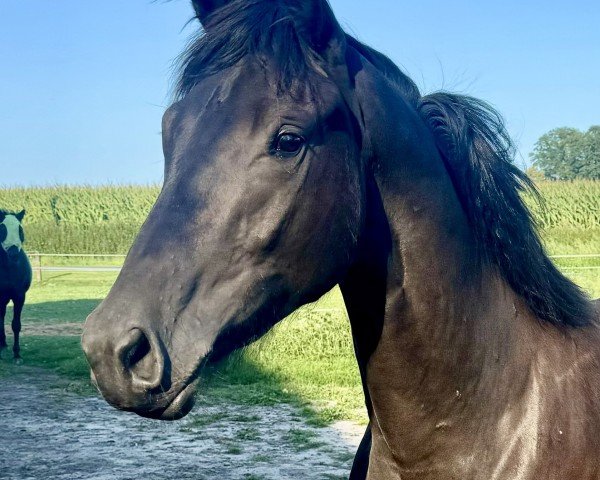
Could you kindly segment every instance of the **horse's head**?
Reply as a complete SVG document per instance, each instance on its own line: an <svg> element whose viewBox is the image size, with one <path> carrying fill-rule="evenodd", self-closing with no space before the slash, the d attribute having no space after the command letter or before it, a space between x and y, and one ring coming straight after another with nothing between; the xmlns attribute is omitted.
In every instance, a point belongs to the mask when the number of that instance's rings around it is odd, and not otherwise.
<svg viewBox="0 0 600 480"><path fill-rule="evenodd" d="M353 260L364 221L363 207L365 191L361 120L351 103L352 73L346 58L346 38L325 1L271 0L235 1L231 2L197 1L194 5L207 33L193 46L185 64L179 99L163 116L165 175L163 190L141 231L110 294L87 320L82 342L98 386L105 398L117 407L155 418L174 419L189 412L195 379L206 357L218 358L258 337L298 306L314 300L340 281Z"/></svg>
<svg viewBox="0 0 600 480"><path fill-rule="evenodd" d="M17 259L23 247L23 243L25 242L24 231L21 223L25 215L25 210L15 214L0 211L0 243L10 262Z"/></svg>

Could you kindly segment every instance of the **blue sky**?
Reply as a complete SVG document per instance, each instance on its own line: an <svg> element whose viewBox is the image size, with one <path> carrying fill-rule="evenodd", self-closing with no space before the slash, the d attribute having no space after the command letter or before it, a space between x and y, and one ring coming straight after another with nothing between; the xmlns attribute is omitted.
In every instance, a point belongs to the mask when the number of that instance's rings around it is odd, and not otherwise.
<svg viewBox="0 0 600 480"><path fill-rule="evenodd" d="M195 23L185 26L192 13L188 1L110 0L95 2L76 0L0 0L0 185L33 185L61 183L149 183L162 181L162 156L160 140L160 118L169 101L172 62L197 27ZM586 129L600 120L600 2L589 0L566 2L518 1L488 2L424 0L408 2L396 0L331 0L341 24L363 41L387 54L410 75L424 92L445 88L481 97L496 106L503 114L525 160L539 136L554 127L567 126Z"/></svg>

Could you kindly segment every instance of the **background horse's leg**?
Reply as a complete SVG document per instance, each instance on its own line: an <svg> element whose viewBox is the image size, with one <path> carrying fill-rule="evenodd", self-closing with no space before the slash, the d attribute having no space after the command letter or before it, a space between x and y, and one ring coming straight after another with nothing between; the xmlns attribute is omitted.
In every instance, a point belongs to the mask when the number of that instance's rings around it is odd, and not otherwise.
<svg viewBox="0 0 600 480"><path fill-rule="evenodd" d="M14 313L12 323L12 329L14 336L14 344L13 349L15 361L21 359L20 354L19 336L21 329L21 314L25 300L25 296L24 294L21 296L13 298Z"/></svg>
<svg viewBox="0 0 600 480"><path fill-rule="evenodd" d="M369 424L359 446L355 457L350 475L349 480L366 480L369 464L369 459L371 447L371 433L370 424Z"/></svg>
<svg viewBox="0 0 600 480"><path fill-rule="evenodd" d="M6 309L9 299L6 297L0 295L0 354L3 349L7 347L4 322L5 321Z"/></svg>

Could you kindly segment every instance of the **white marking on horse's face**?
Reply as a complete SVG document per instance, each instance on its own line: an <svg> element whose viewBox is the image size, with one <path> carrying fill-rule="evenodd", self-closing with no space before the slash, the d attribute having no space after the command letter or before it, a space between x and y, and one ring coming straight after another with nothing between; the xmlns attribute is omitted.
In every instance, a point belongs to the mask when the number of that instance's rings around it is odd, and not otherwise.
<svg viewBox="0 0 600 480"><path fill-rule="evenodd" d="M2 248L7 252L11 247L16 246L20 252L22 248L22 243L19 231L21 225L18 219L13 215L6 215L3 222L0 223L5 226L7 231L7 236L2 242Z"/></svg>

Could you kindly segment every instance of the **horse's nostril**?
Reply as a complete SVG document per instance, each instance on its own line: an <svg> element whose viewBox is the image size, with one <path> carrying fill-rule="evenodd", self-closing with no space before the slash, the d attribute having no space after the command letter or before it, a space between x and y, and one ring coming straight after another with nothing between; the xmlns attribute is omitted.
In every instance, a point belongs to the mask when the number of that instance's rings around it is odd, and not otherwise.
<svg viewBox="0 0 600 480"><path fill-rule="evenodd" d="M126 373L130 374L132 386L146 390L157 389L161 384L164 367L164 363L160 348L157 342L152 342L144 332L139 329L133 329L119 353L119 357Z"/></svg>
<svg viewBox="0 0 600 480"><path fill-rule="evenodd" d="M123 362L124 366L129 370L135 368L135 366L147 357L151 350L151 345L146 335L140 330L135 329L134 332L135 337L133 338L129 349L124 349Z"/></svg>

